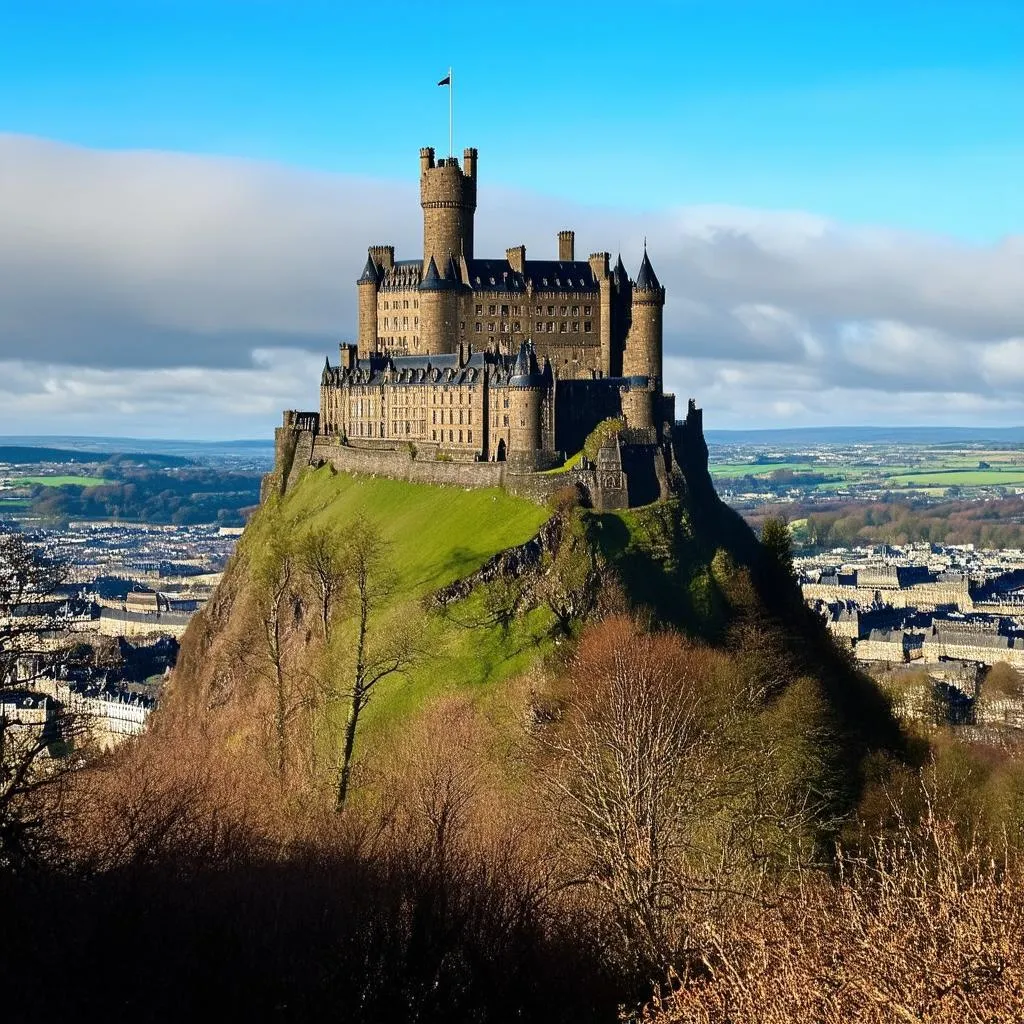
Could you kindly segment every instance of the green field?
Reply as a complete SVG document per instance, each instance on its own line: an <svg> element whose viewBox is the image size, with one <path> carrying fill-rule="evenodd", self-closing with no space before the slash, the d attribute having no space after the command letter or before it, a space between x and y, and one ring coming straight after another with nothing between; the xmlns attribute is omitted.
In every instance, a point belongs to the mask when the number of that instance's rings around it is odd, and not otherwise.
<svg viewBox="0 0 1024 1024"><path fill-rule="evenodd" d="M710 465L711 476L720 480L747 477L769 481L774 473L784 470L798 474L792 485L800 487L800 474L826 475L833 478L824 482L803 484L808 489L824 492L839 491L860 485L940 498L949 487L969 488L998 486L1013 487L1024 486L1024 461L1019 451L972 451L967 452L923 451L921 458L912 461L882 464L793 461L774 463L720 463ZM979 468L979 462L987 462L990 468Z"/></svg>
<svg viewBox="0 0 1024 1024"><path fill-rule="evenodd" d="M103 478L68 475L58 476L27 476L17 478L11 481L14 486L21 486L40 485L53 487L68 486L92 487L109 485L114 482Z"/></svg>

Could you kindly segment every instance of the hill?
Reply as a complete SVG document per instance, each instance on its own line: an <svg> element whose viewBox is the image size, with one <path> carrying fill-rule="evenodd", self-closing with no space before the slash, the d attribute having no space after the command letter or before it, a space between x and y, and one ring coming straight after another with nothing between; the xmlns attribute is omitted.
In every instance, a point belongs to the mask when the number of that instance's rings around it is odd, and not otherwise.
<svg viewBox="0 0 1024 1024"><path fill-rule="evenodd" d="M545 666L557 665L585 622L607 596L661 628L668 628L765 665L764 691L772 705L794 684L811 685L825 772L836 810L849 807L860 797L865 759L875 751L902 752L903 737L878 689L838 652L820 621L804 607L794 580L783 573L742 520L718 499L700 451L683 469L685 482L674 500L623 512L598 513L566 503L546 509L498 490L462 490L340 474L327 467L307 471L297 487L253 517L216 596L186 632L168 704L173 712L194 715L255 700L256 679L268 673L264 628L267 614L258 597L269 551L326 529L339 545L356 522L370 525L385 543L394 580L374 625L378 636L414 635L418 655L406 670L387 677L375 691L360 724L360 749L365 753L406 728L438 695L462 692L487 710L509 743L525 709L509 699L507 681L545 674ZM276 655L293 675L324 680L350 652L317 653L311 609L297 598ZM319 742L324 750L336 747L343 725L340 705Z"/></svg>

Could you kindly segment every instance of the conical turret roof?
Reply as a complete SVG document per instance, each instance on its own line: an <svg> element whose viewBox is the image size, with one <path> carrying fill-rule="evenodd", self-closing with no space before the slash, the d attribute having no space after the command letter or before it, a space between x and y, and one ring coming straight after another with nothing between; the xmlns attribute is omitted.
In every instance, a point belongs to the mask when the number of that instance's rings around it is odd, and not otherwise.
<svg viewBox="0 0 1024 1024"><path fill-rule="evenodd" d="M543 385L544 379L538 364L532 340L526 340L521 345L512 369L512 374L509 382L511 386L526 387L538 387Z"/></svg>
<svg viewBox="0 0 1024 1024"><path fill-rule="evenodd" d="M362 283L371 282L376 283L378 280L378 269L373 260L372 256L368 255L366 263L357 283Z"/></svg>
<svg viewBox="0 0 1024 1024"><path fill-rule="evenodd" d="M645 246L642 262L635 283L637 289L641 291L654 291L660 289L660 283L654 271Z"/></svg>
<svg viewBox="0 0 1024 1024"><path fill-rule="evenodd" d="M461 284L461 274L453 254L450 253L448 262L445 271L444 278L445 282L453 286L457 286Z"/></svg>
<svg viewBox="0 0 1024 1024"><path fill-rule="evenodd" d="M613 282L618 289L629 283L629 278L622 260L621 253L617 257L616 263L613 269L612 274Z"/></svg>
<svg viewBox="0 0 1024 1024"><path fill-rule="evenodd" d="M445 287L433 256L431 256L426 273L419 286L419 291L441 290Z"/></svg>

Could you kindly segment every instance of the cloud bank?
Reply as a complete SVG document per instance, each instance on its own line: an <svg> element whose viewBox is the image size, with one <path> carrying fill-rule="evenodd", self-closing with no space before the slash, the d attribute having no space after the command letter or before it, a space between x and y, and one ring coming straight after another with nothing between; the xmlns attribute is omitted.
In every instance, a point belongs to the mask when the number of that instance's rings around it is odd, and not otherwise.
<svg viewBox="0 0 1024 1024"><path fill-rule="evenodd" d="M404 181L384 182L249 162L157 152L99 152L21 136L0 135L0 433L80 433L231 437L268 435L282 407L314 407L322 358L356 330L356 280L371 242L394 242L400 255L417 255L421 241L414 152ZM554 256L558 228L574 227L579 251L619 248L634 273L646 235L656 269L666 287L666 384L683 399L692 395L704 406L709 427L877 423L1024 424L1024 236L981 247L939 237L838 224L807 213L688 206L639 215L562 203L490 186L483 154L476 241L480 254L502 254L508 245L525 242L530 256Z"/></svg>

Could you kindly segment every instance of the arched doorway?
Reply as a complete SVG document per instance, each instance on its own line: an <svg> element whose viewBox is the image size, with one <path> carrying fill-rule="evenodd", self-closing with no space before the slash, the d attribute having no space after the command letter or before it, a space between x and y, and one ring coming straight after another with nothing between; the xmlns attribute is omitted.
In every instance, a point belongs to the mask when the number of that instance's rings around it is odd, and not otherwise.
<svg viewBox="0 0 1024 1024"><path fill-rule="evenodd" d="M496 461L502 462L507 460L506 459L507 452L505 439L503 438L499 440L497 448Z"/></svg>

